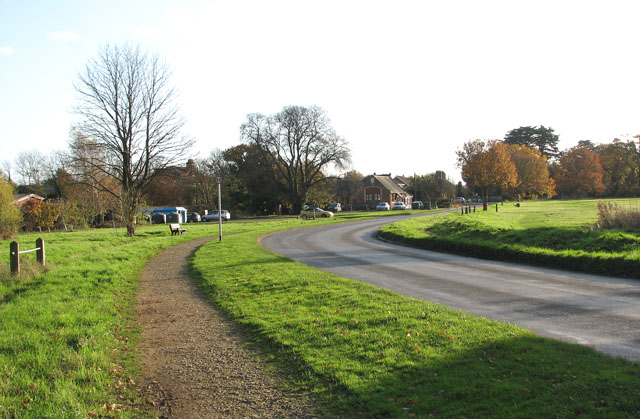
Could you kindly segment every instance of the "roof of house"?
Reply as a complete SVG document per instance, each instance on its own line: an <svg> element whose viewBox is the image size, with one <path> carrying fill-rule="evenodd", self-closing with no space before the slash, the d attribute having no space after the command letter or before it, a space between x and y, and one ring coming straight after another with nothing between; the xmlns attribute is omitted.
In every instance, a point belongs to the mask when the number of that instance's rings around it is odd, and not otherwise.
<svg viewBox="0 0 640 419"><path fill-rule="evenodd" d="M381 184L392 193L401 194L406 194L406 191L401 188L395 181L393 181L390 175L371 175L364 178L363 181L368 178L372 176Z"/></svg>
<svg viewBox="0 0 640 419"><path fill-rule="evenodd" d="M33 193L29 193L31 194L18 194L14 196L14 201L11 203L20 203L24 201L26 201L30 199L34 199L45 200L45 198Z"/></svg>
<svg viewBox="0 0 640 419"><path fill-rule="evenodd" d="M410 185L411 180L408 178L404 176L397 175L396 177L395 175L394 181L399 181L406 185Z"/></svg>

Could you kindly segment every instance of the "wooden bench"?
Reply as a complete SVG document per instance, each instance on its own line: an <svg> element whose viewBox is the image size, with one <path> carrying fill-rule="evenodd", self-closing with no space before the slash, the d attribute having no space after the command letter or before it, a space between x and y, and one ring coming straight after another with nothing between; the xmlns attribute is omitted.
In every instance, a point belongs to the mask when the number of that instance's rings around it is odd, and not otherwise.
<svg viewBox="0 0 640 419"><path fill-rule="evenodd" d="M183 234L186 230L187 229L181 228L180 229L180 224L174 223L169 225L171 226L170 227L171 235Z"/></svg>

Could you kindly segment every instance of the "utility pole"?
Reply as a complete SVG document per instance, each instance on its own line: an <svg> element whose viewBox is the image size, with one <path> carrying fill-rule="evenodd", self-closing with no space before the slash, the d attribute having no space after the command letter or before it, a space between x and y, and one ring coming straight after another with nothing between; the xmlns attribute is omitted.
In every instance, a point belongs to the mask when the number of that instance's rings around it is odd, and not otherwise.
<svg viewBox="0 0 640 419"><path fill-rule="evenodd" d="M218 195L218 207L219 229L219 241L222 241L222 218L221 197L221 186L222 180L223 180L221 176L217 176L215 179L217 185Z"/></svg>

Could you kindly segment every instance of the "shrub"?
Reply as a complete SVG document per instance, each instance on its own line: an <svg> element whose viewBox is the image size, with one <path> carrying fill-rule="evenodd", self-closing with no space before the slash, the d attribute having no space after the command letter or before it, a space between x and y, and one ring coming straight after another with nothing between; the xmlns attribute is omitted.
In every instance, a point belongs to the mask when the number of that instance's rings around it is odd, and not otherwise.
<svg viewBox="0 0 640 419"><path fill-rule="evenodd" d="M601 229L640 229L640 209L636 208L622 208L617 203L609 201L608 202L598 201L598 220L596 224L596 228Z"/></svg>
<svg viewBox="0 0 640 419"><path fill-rule="evenodd" d="M22 223L22 215L20 211L13 202L13 187L5 180L0 178L0 237L3 239L11 238L17 231L20 227Z"/></svg>

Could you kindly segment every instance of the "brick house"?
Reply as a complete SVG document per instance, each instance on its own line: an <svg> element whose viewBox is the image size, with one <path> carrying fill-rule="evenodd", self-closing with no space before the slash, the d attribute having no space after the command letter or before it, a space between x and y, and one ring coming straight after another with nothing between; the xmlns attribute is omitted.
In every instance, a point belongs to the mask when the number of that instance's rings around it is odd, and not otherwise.
<svg viewBox="0 0 640 419"><path fill-rule="evenodd" d="M13 202L12 203L16 205L20 210L23 210L25 206L29 203L33 201L38 201L42 202L46 199L36 194L31 193L29 194L19 194L14 197L15 198Z"/></svg>
<svg viewBox="0 0 640 419"><path fill-rule="evenodd" d="M375 174L367 176L360 181L360 187L354 198L354 203L357 209L365 207L369 209L374 209L379 202L386 202L391 206L396 202L402 202L406 205L411 205L412 195L409 194L391 178L390 174L383 174L379 175Z"/></svg>

